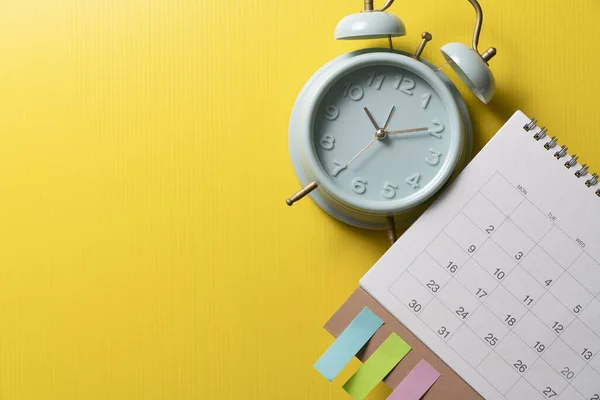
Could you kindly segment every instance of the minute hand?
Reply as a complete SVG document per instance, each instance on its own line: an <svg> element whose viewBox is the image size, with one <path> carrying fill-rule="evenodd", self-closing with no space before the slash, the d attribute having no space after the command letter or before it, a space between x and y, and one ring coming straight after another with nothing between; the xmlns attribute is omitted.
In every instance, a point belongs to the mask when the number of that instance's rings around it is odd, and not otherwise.
<svg viewBox="0 0 600 400"><path fill-rule="evenodd" d="M427 131L430 129L426 127L424 128L418 128L408 129L402 130L392 131L386 132L389 134L387 135L402 134L406 133L419 132Z"/></svg>

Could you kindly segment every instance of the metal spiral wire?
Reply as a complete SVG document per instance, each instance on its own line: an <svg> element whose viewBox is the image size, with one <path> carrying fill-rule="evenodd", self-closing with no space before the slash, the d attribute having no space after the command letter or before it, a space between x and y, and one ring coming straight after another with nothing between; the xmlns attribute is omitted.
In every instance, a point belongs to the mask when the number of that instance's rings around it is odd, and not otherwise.
<svg viewBox="0 0 600 400"><path fill-rule="evenodd" d="M579 157L574 154L564 164L565 168L569 169L579 165L579 168L574 172L575 177L580 178L588 175L589 167L587 164L578 164ZM597 185L600 181L600 174L596 173L592 173L592 175L584 182L585 186L590 187ZM522 127L525 132L529 132L535 130L537 127L538 119L533 118ZM568 155L568 148L566 145L562 145L554 154L554 158L558 160ZM546 127L542 127L533 134L533 138L538 141L546 137L548 131ZM542 146L547 150L554 148L558 142L557 136L553 136ZM594 192L600 198L600 188Z"/></svg>

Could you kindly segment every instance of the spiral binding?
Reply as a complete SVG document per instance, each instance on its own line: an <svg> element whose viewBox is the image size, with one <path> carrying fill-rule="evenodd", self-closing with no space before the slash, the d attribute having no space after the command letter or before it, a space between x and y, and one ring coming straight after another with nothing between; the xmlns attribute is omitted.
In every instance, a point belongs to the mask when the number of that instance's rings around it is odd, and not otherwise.
<svg viewBox="0 0 600 400"><path fill-rule="evenodd" d="M578 156L574 154L564 164L565 168L570 169L578 165L580 166L574 173L575 177L580 178L588 175L589 166L586 164L578 164ZM600 180L600 175L597 173L592 173L590 177L584 181L585 186L592 187L598 184ZM554 158L559 160L568 155L568 146L562 145L554 154ZM558 143L558 137L553 136L542 146L547 150L553 149ZM539 131L534 134L533 138L537 141L544 139L547 135L548 131L546 127L542 127ZM523 129L527 132L531 131L537 127L538 119L532 118L529 123L523 126ZM600 188L594 192L600 198Z"/></svg>

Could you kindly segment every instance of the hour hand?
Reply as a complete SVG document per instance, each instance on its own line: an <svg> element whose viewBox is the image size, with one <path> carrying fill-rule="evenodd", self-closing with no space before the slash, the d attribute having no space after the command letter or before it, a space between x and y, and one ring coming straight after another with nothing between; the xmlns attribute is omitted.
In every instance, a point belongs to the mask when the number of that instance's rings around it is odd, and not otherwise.
<svg viewBox="0 0 600 400"><path fill-rule="evenodd" d="M389 136L390 135L401 134L407 133L420 132L429 131L429 128L425 127L423 128L416 128L401 130L391 131L387 132Z"/></svg>
<svg viewBox="0 0 600 400"><path fill-rule="evenodd" d="M371 113L370 112L367 107L364 107L364 110L372 123L376 130L378 130L380 129Z"/></svg>

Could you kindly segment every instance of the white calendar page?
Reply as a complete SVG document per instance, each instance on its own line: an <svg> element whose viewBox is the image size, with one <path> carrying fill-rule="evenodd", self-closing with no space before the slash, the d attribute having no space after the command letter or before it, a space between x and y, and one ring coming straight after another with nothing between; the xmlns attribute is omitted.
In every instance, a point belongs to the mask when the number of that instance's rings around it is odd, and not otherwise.
<svg viewBox="0 0 600 400"><path fill-rule="evenodd" d="M600 400L600 214L600 198L595 193L600 185L589 188L584 183L591 175L577 178L573 175L580 165L567 169L564 164L571 158L567 155L559 160L552 156L560 147L545 150L544 145L550 138L537 141L532 137L540 128L527 132L522 127L530 121L523 113L517 112L446 191L376 264L361 280L361 286L377 300L486 399L534 400L539 399L570 400Z"/></svg>

